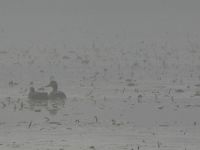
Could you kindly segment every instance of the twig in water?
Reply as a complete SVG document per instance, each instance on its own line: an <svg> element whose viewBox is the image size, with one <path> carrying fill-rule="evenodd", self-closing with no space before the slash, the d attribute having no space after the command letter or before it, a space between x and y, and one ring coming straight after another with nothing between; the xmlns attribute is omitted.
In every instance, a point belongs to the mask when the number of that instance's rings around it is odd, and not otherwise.
<svg viewBox="0 0 200 150"><path fill-rule="evenodd" d="M32 121L30 121L28 128L30 128L32 124Z"/></svg>
<svg viewBox="0 0 200 150"><path fill-rule="evenodd" d="M98 120L97 116L94 116L96 122L97 124Z"/></svg>

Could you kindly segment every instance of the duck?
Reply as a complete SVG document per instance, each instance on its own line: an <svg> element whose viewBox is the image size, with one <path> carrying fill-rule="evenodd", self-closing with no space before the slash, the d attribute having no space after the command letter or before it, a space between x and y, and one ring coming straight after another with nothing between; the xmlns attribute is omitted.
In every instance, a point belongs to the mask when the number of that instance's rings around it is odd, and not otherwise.
<svg viewBox="0 0 200 150"><path fill-rule="evenodd" d="M52 89L52 91L48 94L48 98L50 103L52 102L57 105L63 105L63 106L65 105L65 101L67 98L64 92L58 90L58 83L56 81L52 80L51 82L50 80L50 83L44 87L51 87Z"/></svg>
<svg viewBox="0 0 200 150"><path fill-rule="evenodd" d="M46 105L48 101L48 93L46 92L40 92L36 91L34 87L30 87L28 97L29 101L32 105L41 104L45 104Z"/></svg>
<svg viewBox="0 0 200 150"><path fill-rule="evenodd" d="M46 92L39 92L35 91L35 88L34 87L30 87L28 97L30 100L48 100L48 93Z"/></svg>

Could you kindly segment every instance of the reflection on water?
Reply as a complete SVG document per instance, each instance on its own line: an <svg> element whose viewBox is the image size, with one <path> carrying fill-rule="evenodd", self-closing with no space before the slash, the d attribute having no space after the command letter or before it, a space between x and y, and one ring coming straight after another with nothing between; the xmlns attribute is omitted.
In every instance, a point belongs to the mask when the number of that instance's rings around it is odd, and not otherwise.
<svg viewBox="0 0 200 150"><path fill-rule="evenodd" d="M52 101L42 100L29 100L28 103L30 107L29 107L31 111L37 112L41 112L42 110L46 110L48 111L50 115L56 115L59 111L60 110L63 108L64 108L64 104L62 101L62 103L59 101L54 100L56 101L54 101L50 100Z"/></svg>
<svg viewBox="0 0 200 150"><path fill-rule="evenodd" d="M61 99L57 100L59 99L55 100L49 100L48 103L47 109L51 115L56 115L60 109L61 111L62 107L63 109L65 104L64 100L59 100Z"/></svg>
<svg viewBox="0 0 200 150"><path fill-rule="evenodd" d="M43 107L45 108L48 104L48 101L36 100L29 100L28 103L30 107L31 110L34 111L36 109Z"/></svg>

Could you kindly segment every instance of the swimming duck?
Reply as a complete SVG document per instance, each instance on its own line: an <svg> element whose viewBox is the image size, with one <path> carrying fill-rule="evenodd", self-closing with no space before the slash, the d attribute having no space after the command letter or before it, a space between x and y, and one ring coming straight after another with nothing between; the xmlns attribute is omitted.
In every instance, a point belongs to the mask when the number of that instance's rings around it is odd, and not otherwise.
<svg viewBox="0 0 200 150"><path fill-rule="evenodd" d="M63 105L64 106L66 98L66 96L64 92L60 91L58 91L58 85L56 81L52 81L45 87L51 87L52 89L52 91L48 94L48 98L50 102L53 102L59 105Z"/></svg>
<svg viewBox="0 0 200 150"><path fill-rule="evenodd" d="M39 92L35 91L35 88L34 87L30 87L29 94L28 93L28 98L31 100L48 100L48 93L46 92Z"/></svg>
<svg viewBox="0 0 200 150"><path fill-rule="evenodd" d="M39 92L35 91L35 88L34 87L30 87L28 97L29 101L31 105L47 105L48 99L48 93L46 92Z"/></svg>

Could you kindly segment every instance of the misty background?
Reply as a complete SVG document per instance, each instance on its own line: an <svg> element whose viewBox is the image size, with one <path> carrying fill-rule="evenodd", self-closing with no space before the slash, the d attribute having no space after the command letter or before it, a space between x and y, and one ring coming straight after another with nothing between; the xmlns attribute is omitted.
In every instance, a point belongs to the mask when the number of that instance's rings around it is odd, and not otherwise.
<svg viewBox="0 0 200 150"><path fill-rule="evenodd" d="M199 119L200 109L199 97L200 93L200 18L199 0L93 0L0 0L0 149L40 149L51 150L78 149L103 150L114 149L145 150L166 149L185 150L199 149L200 145ZM59 102L59 98L52 98L52 88L45 87L51 80L56 80L58 84L58 90L64 92L67 98L61 101L66 105L61 107L55 102ZM35 91L29 89L34 86ZM59 93L54 90L53 95Z"/></svg>
<svg viewBox="0 0 200 150"><path fill-rule="evenodd" d="M50 0L0 0L0 48L1 54L0 59L1 81L0 86L5 87L9 80L14 80L18 82L25 83L32 81L46 82L50 76L54 76L61 81L65 82L70 86L80 82L83 76L87 77L92 76L97 72L102 76L107 72L106 78L110 81L114 80L117 81L121 76L135 80L143 79L152 80L166 80L187 79L198 80L200 66L199 65L199 22L199 7L200 2L196 0L189 1L185 0L170 0L166 1L162 0L127 0L123 1L117 0L103 0L99 1L95 0L60 0L56 1Z"/></svg>

